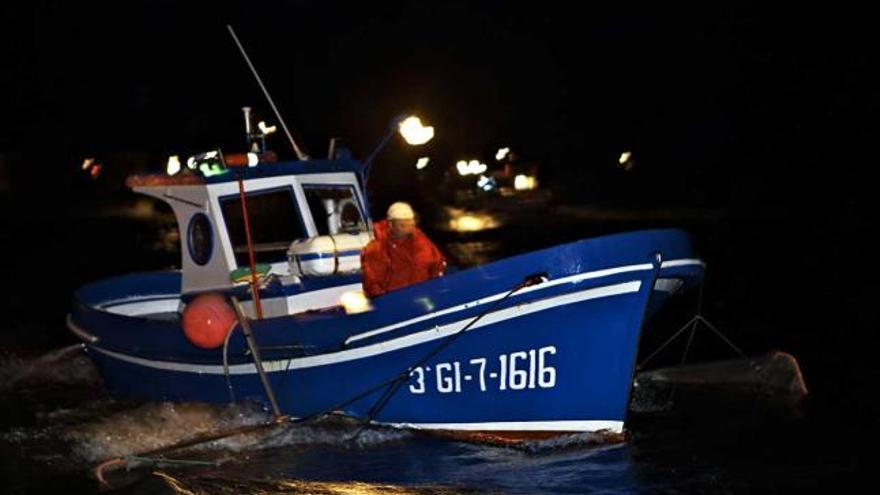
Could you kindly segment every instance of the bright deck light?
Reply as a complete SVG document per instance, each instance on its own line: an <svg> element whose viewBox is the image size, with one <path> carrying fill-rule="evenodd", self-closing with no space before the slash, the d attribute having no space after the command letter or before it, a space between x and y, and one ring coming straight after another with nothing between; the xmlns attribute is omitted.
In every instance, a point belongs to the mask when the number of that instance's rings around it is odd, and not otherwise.
<svg viewBox="0 0 880 495"><path fill-rule="evenodd" d="M356 314L366 312L373 309L369 300L366 296L363 291L348 291L341 295L340 302L347 314Z"/></svg>
<svg viewBox="0 0 880 495"><path fill-rule="evenodd" d="M261 133L265 136L267 136L277 131L276 126L267 126L265 122L263 121L259 121L261 122L258 122L257 126Z"/></svg>
<svg viewBox="0 0 880 495"><path fill-rule="evenodd" d="M413 145L421 145L426 143L434 137L434 128L431 126L423 126L420 119L414 116L410 116L399 123L398 128L401 135L408 144Z"/></svg>
<svg viewBox="0 0 880 495"><path fill-rule="evenodd" d="M427 166L429 162L429 158L427 157L423 157L418 159L416 166L417 169L419 170L423 169Z"/></svg>
<svg viewBox="0 0 880 495"><path fill-rule="evenodd" d="M497 161L500 161L504 159L510 152L510 148L508 147L503 147L505 148L500 148L496 153L495 157Z"/></svg>
<svg viewBox="0 0 880 495"><path fill-rule="evenodd" d="M181 168L181 163L178 155L170 155L167 162L166 169L167 175L172 176L180 172Z"/></svg>
<svg viewBox="0 0 880 495"><path fill-rule="evenodd" d="M255 153L249 152L248 154L247 152L248 166L250 167L254 167L258 165L259 163L259 156Z"/></svg>

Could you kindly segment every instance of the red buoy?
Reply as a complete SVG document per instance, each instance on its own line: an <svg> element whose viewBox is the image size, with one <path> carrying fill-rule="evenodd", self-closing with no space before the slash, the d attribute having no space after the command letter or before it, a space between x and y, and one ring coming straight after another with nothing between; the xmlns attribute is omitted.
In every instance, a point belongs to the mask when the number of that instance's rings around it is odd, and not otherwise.
<svg viewBox="0 0 880 495"><path fill-rule="evenodd" d="M205 349L213 349L222 345L228 333L237 322L235 312L222 295L214 293L210 293L198 296L188 303L183 313L182 322L185 335L192 344Z"/></svg>

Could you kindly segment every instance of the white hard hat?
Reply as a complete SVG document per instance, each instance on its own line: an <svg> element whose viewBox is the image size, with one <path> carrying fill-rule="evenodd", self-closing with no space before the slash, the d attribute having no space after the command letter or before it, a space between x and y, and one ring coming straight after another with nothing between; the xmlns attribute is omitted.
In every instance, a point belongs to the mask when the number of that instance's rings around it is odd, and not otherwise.
<svg viewBox="0 0 880 495"><path fill-rule="evenodd" d="M413 210L409 204L404 202L395 202L387 209L387 216L389 220L410 220L416 218Z"/></svg>

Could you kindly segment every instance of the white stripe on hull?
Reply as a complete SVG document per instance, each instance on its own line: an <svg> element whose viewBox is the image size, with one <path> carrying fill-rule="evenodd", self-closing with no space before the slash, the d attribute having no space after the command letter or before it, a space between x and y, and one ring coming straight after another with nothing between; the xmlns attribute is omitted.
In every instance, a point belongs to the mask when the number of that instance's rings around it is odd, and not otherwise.
<svg viewBox="0 0 880 495"><path fill-rule="evenodd" d="M675 260L662 261L661 268L668 268L684 266L693 265L697 265L705 267L705 263L701 260L697 259L679 259Z"/></svg>
<svg viewBox="0 0 880 495"><path fill-rule="evenodd" d="M422 321L464 310L496 301L505 296L508 292L504 292L431 313L359 334L353 335L346 340L346 344L398 329ZM653 265L646 263L612 268L582 273L549 281L536 285L524 288L517 292L518 295L525 294L538 290L543 290L555 286L567 283L578 283L586 280L606 277L618 274L649 270L653 269ZM705 265L701 260L693 259L681 259L662 262L661 268L683 266L696 264Z"/></svg>
<svg viewBox="0 0 880 495"><path fill-rule="evenodd" d="M268 361L263 362L266 372L277 372L335 364L365 358L398 350L451 336L457 332L474 318L467 318L419 332L359 348L303 358ZM493 312L488 314L467 330L470 331L515 318L562 306L589 300L638 292L641 286L641 281L630 281L525 303ZM92 349L120 360L151 368L169 371L223 375L224 371L221 365L192 364L151 360L119 353L93 346ZM254 364L239 364L228 367L231 375L244 375L255 374L256 370Z"/></svg>
<svg viewBox="0 0 880 495"><path fill-rule="evenodd" d="M137 316L150 315L162 313L176 313L179 309L181 301L179 297L175 296L167 299L143 300L127 303L117 303L102 305L101 309L111 313L127 316Z"/></svg>
<svg viewBox="0 0 880 495"><path fill-rule="evenodd" d="M407 428L439 430L502 432L507 431L548 431L571 432L593 432L604 430L620 434L623 430L624 422L620 421L527 421L525 422L496 422L474 423L383 423L391 426Z"/></svg>
<svg viewBox="0 0 880 495"><path fill-rule="evenodd" d="M429 319L453 313L499 300L508 293L504 292L472 301L456 306L377 329L352 336L346 340L346 344L384 333ZM537 285L524 288L518 291L517 295L525 294L538 290L542 290L565 283L577 283L588 279L604 277L617 274L644 270L653 268L651 264L642 264L584 273L545 282Z"/></svg>

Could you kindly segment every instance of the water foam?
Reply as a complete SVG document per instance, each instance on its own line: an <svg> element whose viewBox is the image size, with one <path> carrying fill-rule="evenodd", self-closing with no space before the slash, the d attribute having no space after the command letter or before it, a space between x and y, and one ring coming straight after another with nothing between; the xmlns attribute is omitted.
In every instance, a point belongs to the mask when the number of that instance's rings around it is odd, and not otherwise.
<svg viewBox="0 0 880 495"><path fill-rule="evenodd" d="M39 356L28 356L8 355L0 357L0 393L7 393L16 391L23 388L43 385L90 386L98 384L100 380L96 370L85 353L81 344L77 344L54 350Z"/></svg>

